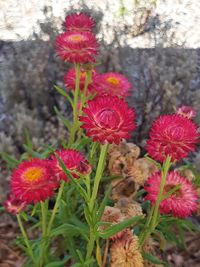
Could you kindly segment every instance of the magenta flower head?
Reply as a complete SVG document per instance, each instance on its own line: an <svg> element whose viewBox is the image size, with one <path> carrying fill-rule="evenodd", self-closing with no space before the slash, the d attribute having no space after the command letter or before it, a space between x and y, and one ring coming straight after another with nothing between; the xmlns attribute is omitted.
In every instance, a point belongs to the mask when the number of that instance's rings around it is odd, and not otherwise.
<svg viewBox="0 0 200 267"><path fill-rule="evenodd" d="M73 172L74 171L83 175L88 175L91 171L91 167L88 162L85 158L83 154L79 151L71 149L62 149L60 150L55 152L57 155L63 162L68 170ZM64 172L57 159L54 155L51 158L51 162L50 167L54 173L54 174L57 178L57 180L64 180L67 182L71 181L70 180L66 175ZM73 173L72 176L75 178L79 178L78 174Z"/></svg>
<svg viewBox="0 0 200 267"><path fill-rule="evenodd" d="M97 55L98 51L98 44L96 38L94 34L90 32L82 32L75 31L71 32L65 32L59 35L56 40L56 50L58 55L62 60L67 61L73 63L81 63L83 64L95 62L95 56Z"/></svg>
<svg viewBox="0 0 200 267"><path fill-rule="evenodd" d="M181 176L179 172L175 171L172 171L167 174L166 183L164 189L163 195L170 191L178 185L182 186L170 196L162 201L160 204L160 209L161 213L166 214L171 214L175 217L179 217L183 218L192 215L192 213L196 211L198 206L198 198L196 190L191 182L189 182L186 178ZM148 192L146 199L151 201L154 205L156 201L159 193L161 179L161 172L154 172L148 179L144 188Z"/></svg>
<svg viewBox="0 0 200 267"><path fill-rule="evenodd" d="M75 68L70 68L66 74L65 73L64 79L64 83L66 88L71 90L75 90L76 73ZM95 84L96 76L98 76L97 72L93 69L91 71L91 79L88 85L87 91L90 93L94 92L95 91L95 87L96 83ZM80 78L80 90L83 91L84 89L86 77L86 71L83 69L81 69Z"/></svg>
<svg viewBox="0 0 200 267"><path fill-rule="evenodd" d="M110 96L104 95L106 96L98 96L88 102L88 106L83 109L84 116L80 116L80 120L83 124L81 127L86 130L86 135L90 137L95 141L102 143L102 144L107 143L113 143L118 144L123 139L128 139L130 136L130 132L135 129L136 125L135 124L135 113L133 109L129 108L127 102L125 102L121 99L115 96Z"/></svg>
<svg viewBox="0 0 200 267"><path fill-rule="evenodd" d="M199 135L197 130L197 126L189 119L181 115L174 114L172 115L163 115L156 119L151 128L150 133L150 137L147 142L147 152L152 158L161 162L165 160L167 156L171 156L171 161L180 160L185 157L191 152L195 150L195 146L198 141Z"/></svg>
<svg viewBox="0 0 200 267"><path fill-rule="evenodd" d="M12 194L10 194L10 195L6 201L4 202L4 206L5 208L8 212L13 214L14 215L18 214L24 210L26 208L27 204L27 203L18 199Z"/></svg>
<svg viewBox="0 0 200 267"><path fill-rule="evenodd" d="M113 72L108 72L110 73L106 73L98 75L97 80L96 78L97 86L96 91L98 95L102 95L106 94L116 96L123 98L127 97L129 95L130 87L131 89L131 84L126 77L121 74Z"/></svg>
<svg viewBox="0 0 200 267"><path fill-rule="evenodd" d="M40 201L44 201L53 195L55 189L58 187L58 183L50 169L49 160L44 160L35 158L30 161L24 161L18 165L16 169L13 172L11 178L11 190L15 197L23 202L31 203L32 202L36 203Z"/></svg>
<svg viewBox="0 0 200 267"><path fill-rule="evenodd" d="M196 115L196 112L193 107L189 106L182 106L178 108L176 112L176 114L178 114L183 116L189 119L193 119Z"/></svg>
<svg viewBox="0 0 200 267"><path fill-rule="evenodd" d="M75 13L68 15L65 19L64 26L65 26L67 31L76 31L83 32L90 31L94 28L95 24L95 23L94 19L85 13L81 12L82 13Z"/></svg>

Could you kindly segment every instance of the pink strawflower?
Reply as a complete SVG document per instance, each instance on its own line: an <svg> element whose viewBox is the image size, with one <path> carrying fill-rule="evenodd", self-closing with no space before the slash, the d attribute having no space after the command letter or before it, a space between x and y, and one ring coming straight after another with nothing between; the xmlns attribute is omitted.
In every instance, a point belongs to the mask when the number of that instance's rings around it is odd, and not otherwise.
<svg viewBox="0 0 200 267"><path fill-rule="evenodd" d="M69 171L74 171L83 175L86 175L90 173L91 171L91 167L88 162L85 158L83 154L79 151L71 149L61 149L60 151L56 151L57 156L62 160L66 167ZM50 158L52 159L51 164L51 168L54 172L58 180L64 180L67 182L71 181L70 180L66 175L63 170L58 161L55 155L54 155ZM72 176L75 178L79 178L78 174L72 173Z"/></svg>
<svg viewBox="0 0 200 267"><path fill-rule="evenodd" d="M65 19L64 26L65 26L67 31L76 31L83 32L90 31L94 28L95 24L95 22L93 18L86 14L81 12L82 13L78 13L80 14L75 13L68 15Z"/></svg>
<svg viewBox="0 0 200 267"><path fill-rule="evenodd" d="M127 102L125 102L121 99L115 96L110 96L104 95L106 96L98 96L88 102L88 107L84 107L83 110L84 116L80 116L80 121L84 123L81 127L86 130L86 135L90 137L95 141L97 141L103 144L106 143L113 143L118 144L123 139L128 139L130 136L130 132L135 129L136 126L134 121L135 119L135 114L134 110L129 108Z"/></svg>
<svg viewBox="0 0 200 267"><path fill-rule="evenodd" d="M97 94L102 95L106 94L116 96L123 98L127 97L129 95L130 87L131 89L131 84L126 77L121 74L113 72L108 72L110 73L100 74L97 78L97 83L98 85L96 89L97 93Z"/></svg>
<svg viewBox="0 0 200 267"><path fill-rule="evenodd" d="M98 51L98 44L96 38L93 33L89 32L64 32L57 37L56 42L56 50L61 59L73 63L81 63L83 64L88 63L95 62L95 56L97 55Z"/></svg>
<svg viewBox="0 0 200 267"><path fill-rule="evenodd" d="M64 79L64 83L67 89L74 90L75 90L76 73L75 68L70 68L66 74L65 73ZM96 76L98 76L97 72L93 69L91 72L91 79L89 83L87 91L90 92L94 92L95 88L95 82ZM81 71L80 80L80 90L82 91L84 90L86 75L86 71L82 69Z"/></svg>
<svg viewBox="0 0 200 267"><path fill-rule="evenodd" d="M162 201L160 205L160 209L161 213L166 214L171 214L175 217L179 217L183 218L192 215L192 213L196 211L198 206L198 201L197 203L198 198L197 193L192 183L184 177L182 177L180 173L176 171L172 171L167 174L166 183L164 189L163 195L173 189L176 185L182 185L179 189L166 199ZM148 192L146 199L151 201L154 205L155 204L159 191L161 179L161 172L154 172L148 179L144 188Z"/></svg>
<svg viewBox="0 0 200 267"><path fill-rule="evenodd" d="M147 150L149 155L154 159L162 162L166 159L167 155L171 156L171 161L180 160L184 158L191 152L195 150L195 146L198 141L199 135L197 130L197 126L190 120L180 115L173 114L171 115L163 115L158 118L153 124L151 128L149 141L148 139L147 144Z"/></svg>
<svg viewBox="0 0 200 267"><path fill-rule="evenodd" d="M49 161L40 159L34 159L30 161L24 161L18 165L18 166L13 172L11 178L11 189L16 198L20 200L28 203L32 202L37 203L37 202L45 200L53 195L54 191L58 186L58 184L54 176L49 167Z"/></svg>
<svg viewBox="0 0 200 267"><path fill-rule="evenodd" d="M196 115L196 111L192 108L194 107L188 106L184 106L184 105L180 107L179 107L176 112L176 114L178 114L183 116L189 119L193 119Z"/></svg>
<svg viewBox="0 0 200 267"><path fill-rule="evenodd" d="M23 201L23 203L21 200L17 199L16 198L12 193L4 203L4 206L6 210L10 213L14 214L15 215L21 212L26 208L27 204L27 203Z"/></svg>

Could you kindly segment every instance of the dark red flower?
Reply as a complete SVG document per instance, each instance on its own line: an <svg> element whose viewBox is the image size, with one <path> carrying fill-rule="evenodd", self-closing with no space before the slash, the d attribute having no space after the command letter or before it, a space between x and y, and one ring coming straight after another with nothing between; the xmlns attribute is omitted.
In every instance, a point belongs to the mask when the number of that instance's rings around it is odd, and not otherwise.
<svg viewBox="0 0 200 267"><path fill-rule="evenodd" d="M97 55L98 51L98 44L96 38L93 33L89 32L66 32L59 35L56 40L56 50L61 59L73 63L88 63L95 62L95 56Z"/></svg>
<svg viewBox="0 0 200 267"><path fill-rule="evenodd" d="M183 116L175 114L170 115L164 115L159 117L153 124L151 128L149 141L148 139L147 144L147 150L149 155L154 159L162 162L166 159L167 155L171 156L171 161L180 160L187 156L190 152L195 150L195 145L198 141L199 133L198 135L197 127L192 121L188 119Z"/></svg>
<svg viewBox="0 0 200 267"><path fill-rule="evenodd" d="M60 151L56 151L57 156L62 160L68 170L73 171L74 171L83 175L86 175L90 173L91 171L91 167L88 162L85 158L83 154L76 150L70 149L61 149ZM69 179L64 172L57 159L54 155L50 158L52 159L51 164L51 168L54 172L56 177L60 180L70 181ZM75 178L79 178L78 174L72 173L73 177Z"/></svg>
<svg viewBox="0 0 200 267"><path fill-rule="evenodd" d="M172 171L167 174L166 182L163 193L164 195L178 185L182 186L170 196L162 201L160 204L160 209L161 213L167 214L171 214L176 217L187 217L197 210L198 204L198 198L197 193L192 183L185 178L181 176L179 172L175 171ZM145 189L148 193L146 199L151 201L154 205L157 199L160 187L161 179L161 172L155 172L150 176L146 182Z"/></svg>
<svg viewBox="0 0 200 267"><path fill-rule="evenodd" d="M97 141L103 144L107 142L110 143L114 143L118 144L123 139L128 139L130 136L130 132L135 129L136 126L134 121L135 119L135 114L134 110L129 108L127 102L125 102L121 99L115 96L108 96L97 96L92 100L88 102L88 107L83 108L84 116L80 116L80 121L83 122L82 128L86 129L86 135L90 137L95 141Z"/></svg>
<svg viewBox="0 0 200 267"><path fill-rule="evenodd" d="M111 73L106 73L98 75L98 76L96 79L97 86L96 89L97 94L102 95L106 94L116 96L123 98L127 97L129 95L129 91L131 87L131 85L127 78L121 74L113 72L109 72Z"/></svg>
<svg viewBox="0 0 200 267"><path fill-rule="evenodd" d="M49 167L49 161L40 159L34 159L30 161L25 161L19 164L17 168L13 172L11 178L11 186L12 192L18 200L24 201L28 203L32 202L36 203L44 200L52 196L54 192L54 189L58 187L58 183L55 178Z"/></svg>
<svg viewBox="0 0 200 267"><path fill-rule="evenodd" d="M75 68L70 68L66 74L65 73L64 79L64 83L67 89L74 90L75 90L76 73ZM95 82L96 76L98 76L97 72L94 70L92 70L91 73L91 79L89 83L87 91L89 92L93 92L95 89ZM82 91L84 90L86 75L86 71L82 69L81 71L80 80L80 90Z"/></svg>
<svg viewBox="0 0 200 267"><path fill-rule="evenodd" d="M81 12L82 13L78 13L80 14L75 13L68 15L65 19L64 26L65 26L67 31L77 31L82 32L91 31L94 26L95 26L95 22L93 18L86 14Z"/></svg>

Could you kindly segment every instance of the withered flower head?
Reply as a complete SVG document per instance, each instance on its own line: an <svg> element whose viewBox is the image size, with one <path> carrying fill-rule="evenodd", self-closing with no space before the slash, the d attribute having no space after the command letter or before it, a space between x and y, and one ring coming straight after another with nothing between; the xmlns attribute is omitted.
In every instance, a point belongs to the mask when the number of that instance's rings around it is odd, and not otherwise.
<svg viewBox="0 0 200 267"><path fill-rule="evenodd" d="M119 209L115 207L106 206L102 217L101 220L103 222L107 222L111 223L111 225L117 224L121 222L125 219L124 215L121 213L120 209ZM114 240L118 238L121 238L124 233L124 231L121 231L116 234L110 237L110 239ZM108 227L106 226L102 226L98 229L101 231L105 230Z"/></svg>
<svg viewBox="0 0 200 267"><path fill-rule="evenodd" d="M142 256L138 248L138 238L134 235L133 235L129 232L127 232L123 237L122 239L119 239L114 242L111 247L110 252L110 267L143 267L144 265Z"/></svg>
<svg viewBox="0 0 200 267"><path fill-rule="evenodd" d="M130 201L132 200L125 198L120 199L116 204L115 207L119 208L122 213L127 219L130 218L137 216L139 216L143 214L142 211L141 205L135 201Z"/></svg>
<svg viewBox="0 0 200 267"><path fill-rule="evenodd" d="M112 192L112 196L111 194L112 199L117 201L118 200L125 197L127 198L131 198L135 195L139 188L139 185L135 183L135 181L130 177L122 179L120 179L113 187Z"/></svg>
<svg viewBox="0 0 200 267"><path fill-rule="evenodd" d="M152 163L150 162L145 158L140 158L139 160L138 158L128 170L128 174L134 181L140 185L144 185L145 182L150 175L157 170L156 166Z"/></svg>

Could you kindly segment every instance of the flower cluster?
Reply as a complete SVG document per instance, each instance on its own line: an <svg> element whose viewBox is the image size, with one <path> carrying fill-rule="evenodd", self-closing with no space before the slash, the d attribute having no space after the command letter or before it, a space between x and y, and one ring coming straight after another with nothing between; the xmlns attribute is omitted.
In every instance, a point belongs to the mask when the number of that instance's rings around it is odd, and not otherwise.
<svg viewBox="0 0 200 267"><path fill-rule="evenodd" d="M20 219L19 213L25 210L27 205L45 201L54 195L55 191L59 188L53 209L48 207L47 203L41 203L41 213L39 217L42 233L40 245L41 252L37 266L46 266L46 254L48 248L51 252L50 241L52 234L53 224L58 213L60 221L64 216L60 216L66 206L68 215L73 213L71 209L63 195L69 189L68 199L75 188L82 199L74 198L75 204L73 208L78 210L73 219L69 221L70 229L76 228L88 242L86 256L86 263L91 262L94 250L100 236L105 237L111 241L110 252L110 266L141 267L145 264L141 252L142 245L145 252L149 250L144 248L151 241L150 237L157 226L161 217L160 213L182 218L192 215L198 209L198 193L191 180L184 177L182 173L170 169L173 163L181 160L194 150L199 139L199 133L196 125L192 120L195 116L195 112L192 107L184 106L180 107L175 114L161 116L156 119L152 126L147 144L148 157L139 158L140 148L133 144L125 141L131 137L131 133L136 127L136 117L135 110L129 107L125 99L130 94L131 84L122 74L111 72L101 74L96 70L94 65L99 46L96 37L92 31L96 22L88 15L84 13L75 13L67 16L64 23L65 31L56 38L56 50L60 58L76 65L64 75L64 82L67 89L74 90L72 94L74 99L60 91L69 101L73 108L73 123L63 120L69 131L69 142L62 145L66 147L56 151L46 159L36 158L22 161L12 172L10 184L11 192L4 205L8 212L16 215L25 241L29 255L35 264L34 254ZM114 207L106 206L107 194L100 206L97 201L98 192L104 169L108 160L107 168L111 175L116 176L111 182L111 187L107 190L114 203ZM136 196L150 201L152 205L150 214L143 216L145 206L137 202ZM89 231L84 231L77 229L83 225L77 216L83 217L83 213L88 226ZM85 145L85 151L89 151L90 161L78 150L72 148ZM101 248L97 247L97 261L106 264L105 259L101 259ZM137 228L138 236L130 229L137 224L141 225ZM139 223L147 218L150 227L146 227L147 223ZM95 157L96 150L100 152L99 159ZM93 171L90 163L97 166ZM90 235L98 230L99 235ZM72 187L70 188L70 181L74 182ZM76 242L69 242L73 247ZM146 189L146 197L142 194ZM138 191L142 186L145 190ZM82 203L83 207L76 207ZM106 255L109 248L105 248ZM81 267L83 258L81 254ZM49 240L45 244L47 236Z"/></svg>
<svg viewBox="0 0 200 267"><path fill-rule="evenodd" d="M111 95L118 96L124 98L128 96L130 91L131 85L127 78L121 74L113 72L101 74L99 74L91 67L94 62L95 64L95 59L98 52L98 48L99 46L95 36L92 31L95 25L95 20L86 14L81 12L82 13L77 13L71 14L67 16L64 23L65 29L64 33L59 35L56 40L56 48L58 56L63 60L68 62L77 64L90 65L91 76L88 87L88 92L93 93L100 95ZM67 89L75 90L76 73L74 67L65 74L64 83ZM86 71L82 68L80 78L80 91L84 89L86 77Z"/></svg>
<svg viewBox="0 0 200 267"><path fill-rule="evenodd" d="M85 158L83 154L76 150L68 149L64 149L55 152L56 156L52 155L49 159L44 159L46 160L36 158L29 161L24 161L18 165L16 169L12 172L11 179L11 195L5 203L5 208L10 212L15 214L21 212L25 207L27 205L31 203L36 203L40 201L43 201L49 198L54 194L54 190L59 187L59 182L62 178L62 180L69 181L59 163L57 157L63 162L67 169L71 172L74 178L78 178L82 175L90 173L91 167Z"/></svg>
<svg viewBox="0 0 200 267"><path fill-rule="evenodd" d="M93 19L83 13L78 14L72 14L66 17L65 24L65 32L59 35L56 40L56 49L58 54L62 60L67 61L73 63L81 63L83 64L95 62L95 57L98 52L98 43L95 36L92 32L92 28L93 28L95 24Z"/></svg>

